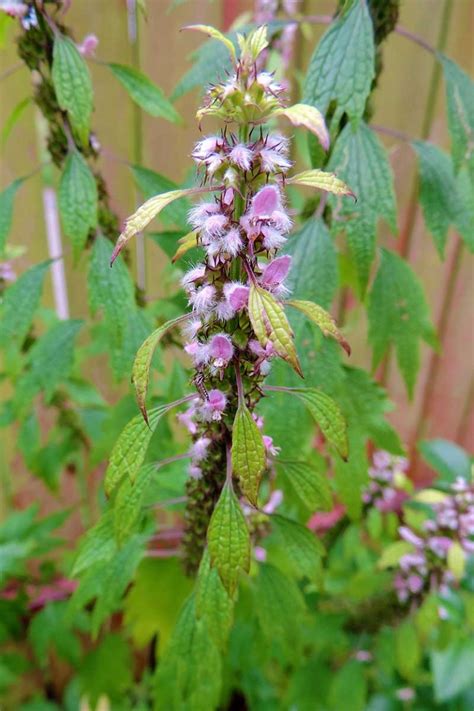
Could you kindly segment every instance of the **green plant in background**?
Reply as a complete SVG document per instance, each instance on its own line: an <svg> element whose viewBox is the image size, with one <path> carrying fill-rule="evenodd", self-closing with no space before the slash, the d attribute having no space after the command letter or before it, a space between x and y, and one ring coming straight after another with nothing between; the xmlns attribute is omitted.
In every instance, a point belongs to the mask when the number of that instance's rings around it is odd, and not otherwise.
<svg viewBox="0 0 474 711"><path fill-rule="evenodd" d="M384 418L390 404L383 389L364 371L341 360L339 344L350 349L328 312L337 294L343 322L349 290L368 311L374 368L394 349L409 393L415 388L421 339L437 344L421 285L404 258L376 244L377 224L382 218L396 231L396 204L387 154L370 124L385 37L396 28L398 3L355 0L344 5L316 48L305 79L302 100L287 108L282 90L296 32L315 19L297 15L291 3L261 4L255 15L268 29L247 24L226 36L210 27L194 26L212 37L198 52L172 98L211 81L198 116L204 127L210 114L226 125L225 131L201 139L192 151L198 172L181 186L140 165L132 165L133 177L148 201L130 218L114 252L115 224L95 162L100 147L90 129L91 87L82 53L93 51L96 41L88 37L78 50L56 12L61 3L5 3L23 18L20 49L41 76L35 99L48 121L50 158L63 172L58 184L61 219L77 259L89 259L90 310L104 313L99 324L62 321L38 305L49 262L32 268L5 290L1 323L5 375L15 390L1 412L4 426L20 423L18 443L28 468L54 490L63 486L66 465L82 489L82 515L87 531L73 555L49 537L70 512L38 521L35 509L11 515L0 530L4 651L0 659L0 683L8 707L37 710L103 705L115 709L179 708L326 709L353 709L468 709L473 705L472 647L474 495L468 454L442 439L420 443L420 453L437 474L429 490L414 491L400 438ZM441 257L449 224L454 224L472 250L472 82L451 60L437 54L445 75L453 159L425 140L413 142L420 164L420 202ZM158 211L165 231L149 235L172 260L165 271L171 295L146 306L121 256L108 266L131 236L145 228ZM180 117L158 88L135 69L110 63L111 71L143 110L174 122ZM140 415L130 394L111 409L86 376L93 356L106 350L118 379L132 373ZM87 482L91 470L108 459L104 496L91 502ZM16 180L0 197L2 235L7 236L15 194L22 184ZM291 156L303 169L293 177L287 141L275 124L286 117L297 129ZM45 440L44 405L58 415ZM42 679L27 692L20 688L35 667ZM190 449L171 409L175 406L193 441ZM169 375L163 367L164 346L176 356ZM299 184L330 191L304 199ZM202 193L206 201L191 208L187 198ZM191 372L179 354L183 347L194 363ZM26 635L31 651L26 658L18 644ZM315 439L315 419L327 444ZM68 669L64 682L58 681L58 666ZM175 288L180 277L186 294Z"/></svg>

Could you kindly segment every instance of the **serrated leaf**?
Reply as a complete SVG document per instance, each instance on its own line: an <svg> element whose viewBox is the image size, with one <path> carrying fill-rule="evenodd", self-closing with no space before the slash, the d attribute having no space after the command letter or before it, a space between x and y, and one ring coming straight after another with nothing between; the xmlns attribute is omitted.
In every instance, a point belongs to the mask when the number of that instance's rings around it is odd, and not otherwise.
<svg viewBox="0 0 474 711"><path fill-rule="evenodd" d="M348 454L347 433L347 426L343 415L339 407L334 400L325 393L314 388L292 388L285 391L297 396L302 400L310 413L320 428L327 441L335 447L343 459L347 459Z"/></svg>
<svg viewBox="0 0 474 711"><path fill-rule="evenodd" d="M174 263L180 259L186 253L197 246L197 232L193 231L178 239L178 244L179 244L178 248L174 254L171 261Z"/></svg>
<svg viewBox="0 0 474 711"><path fill-rule="evenodd" d="M315 580L318 576L320 569L320 563L322 555L324 555L324 548L321 542L312 531L297 522L276 514L271 516L271 523L280 544L285 553L285 557L290 561L295 574L299 577L306 577L311 580Z"/></svg>
<svg viewBox="0 0 474 711"><path fill-rule="evenodd" d="M435 335L429 316L429 312L422 286L409 265L397 254L384 249L381 252L381 262L369 298L368 310L369 324L369 339L373 348L373 369L378 366L390 345L395 347L399 367L404 378L408 393L412 395L420 363L419 348L421 338L431 345L435 344Z"/></svg>
<svg viewBox="0 0 474 711"><path fill-rule="evenodd" d="M13 213L14 198L18 190L25 180L24 178L18 178L11 183L7 188L0 193L0 257L4 255L5 249L5 243L11 228Z"/></svg>
<svg viewBox="0 0 474 711"><path fill-rule="evenodd" d="M198 188L185 189L175 190L152 197L139 207L138 210L125 221L125 227L118 239L109 263L113 264L119 254L128 241L135 235L140 232L159 214L161 210L174 201L184 197L218 189L211 187Z"/></svg>
<svg viewBox="0 0 474 711"><path fill-rule="evenodd" d="M22 344L30 328L34 315L39 303L45 275L51 264L51 259L28 269L19 279L6 289L1 309L0 328L0 345L4 346L12 341L19 345Z"/></svg>
<svg viewBox="0 0 474 711"><path fill-rule="evenodd" d="M127 477L134 482L144 460L149 443L161 417L166 413L170 406L170 404L159 406L150 411L148 423L144 421L141 414L133 418L122 431L111 453L108 466L105 475L104 487L107 495L110 496L121 481Z"/></svg>
<svg viewBox="0 0 474 711"><path fill-rule="evenodd" d="M136 533L142 511L142 502L147 487L153 475L156 471L156 466L150 465L141 467L139 474L134 482L127 478L120 485L113 504L114 520L114 527L115 535L119 545L123 545L126 540Z"/></svg>
<svg viewBox="0 0 474 711"><path fill-rule="evenodd" d="M302 185L322 190L335 195L345 195L355 197L351 189L340 179L333 173L324 171L317 169L312 169L297 174L285 180L287 184L296 185Z"/></svg>
<svg viewBox="0 0 474 711"><path fill-rule="evenodd" d="M178 189L180 186L171 180L157 172L139 165L132 165L131 168L135 182L143 194L146 199L150 198L156 195ZM173 226L185 231L189 230L187 217L191 204L186 198L182 198L175 201L162 210L160 214L160 219L164 225L168 225Z"/></svg>
<svg viewBox="0 0 474 711"><path fill-rule="evenodd" d="M64 35L56 34L54 40L52 74L53 81L59 106L68 113L73 129L83 145L88 145L90 122L93 106L93 89L90 74L86 63L72 40Z"/></svg>
<svg viewBox="0 0 474 711"><path fill-rule="evenodd" d="M230 630L232 626L234 602L227 592L220 578L216 568L211 567L209 552L206 547L202 557L197 578L196 591L196 618L203 618L211 636L219 649L224 650Z"/></svg>
<svg viewBox="0 0 474 711"><path fill-rule="evenodd" d="M215 566L229 595L233 596L237 585L240 570L248 571L250 564L250 536L246 521L239 502L230 483L226 483L223 488L219 499L214 509L207 532L208 547L212 566Z"/></svg>
<svg viewBox="0 0 474 711"><path fill-rule="evenodd" d="M375 257L376 233L379 218L384 218L394 232L396 228L396 207L392 171L384 148L375 134L365 123L361 122L356 130L349 124L345 126L336 140L328 167L335 172L350 185L357 197L357 204L352 204L345 201L338 204L334 198L329 199L347 235L350 249L356 266L361 296L365 293L371 266Z"/></svg>
<svg viewBox="0 0 474 711"><path fill-rule="evenodd" d="M58 194L59 208L64 231L72 240L74 256L77 259L84 247L90 230L96 227L97 221L98 194L96 181L86 161L78 151L74 150L67 157L61 177Z"/></svg>
<svg viewBox="0 0 474 711"><path fill-rule="evenodd" d="M286 108L279 109L272 115L285 117L295 126L303 126L317 136L322 147L326 150L329 148L330 140L324 117L318 109L308 104L299 103Z"/></svg>
<svg viewBox="0 0 474 711"><path fill-rule="evenodd" d="M266 464L265 448L261 432L246 405L243 401L238 407L233 424L232 433L232 465L234 474L238 476L242 492L253 505L257 506L257 502L260 480Z"/></svg>
<svg viewBox="0 0 474 711"><path fill-rule="evenodd" d="M113 555L117 548L114 536L113 517L113 511L109 510L104 512L97 523L90 529L86 533L81 540L77 549L77 553L71 573L71 577L77 577L81 573L98 563L109 560Z"/></svg>
<svg viewBox="0 0 474 711"><path fill-rule="evenodd" d="M186 316L180 316L165 323L150 334L141 346L136 354L132 371L132 382L135 388L136 396L139 407L146 422L148 422L148 417L146 407L146 397L149 380L149 374L152 358L158 344L162 337L172 328L187 318Z"/></svg>
<svg viewBox="0 0 474 711"><path fill-rule="evenodd" d="M362 0L356 0L348 11L339 16L322 37L310 61L304 87L304 102L318 107L325 115L332 101L336 103L335 120L339 121L344 112L355 122L362 117L375 73L374 68L375 53L372 23L366 2Z"/></svg>
<svg viewBox="0 0 474 711"><path fill-rule="evenodd" d="M310 301L298 300L289 300L288 304L305 314L311 321L317 325L325 336L331 336L339 343L350 357L351 351L350 346L337 327L334 319L327 311L320 306Z"/></svg>
<svg viewBox="0 0 474 711"><path fill-rule="evenodd" d="M305 604L301 593L295 581L270 564L260 564L257 577L253 581L255 600L255 609L261 629L268 644L277 640L285 643L294 650L294 645L298 636L297 627L305 611Z"/></svg>
<svg viewBox="0 0 474 711"><path fill-rule="evenodd" d="M331 490L329 486L328 480L323 471L317 468L316 464L312 462L298 461L283 461L278 458L277 463L279 470L284 473L285 480L289 483L303 504L312 512L317 510L330 511L333 505Z"/></svg>
<svg viewBox="0 0 474 711"><path fill-rule="evenodd" d="M474 252L474 210L468 200L469 196L458 188L458 184L450 157L437 147L427 142L415 141L413 145L419 158L420 186L420 200L426 225L434 238L436 246L442 259L444 255L448 229L451 224L456 226L470 250Z"/></svg>
<svg viewBox="0 0 474 711"><path fill-rule="evenodd" d="M163 118L173 123L178 124L182 124L182 118L172 104L165 96L162 90L140 71L134 68L114 63L108 63L108 67L126 90L135 103L152 116Z"/></svg>
<svg viewBox="0 0 474 711"><path fill-rule="evenodd" d="M367 454L367 434L363 423L359 423L353 413L352 406L349 410L348 420L347 437L350 456L347 461L336 458L334 469L334 482L338 496L346 508L347 514L352 520L359 520L363 510L363 502L362 498L363 492L368 485L368 472L369 464Z"/></svg>
<svg viewBox="0 0 474 711"><path fill-rule="evenodd" d="M188 30L192 30L201 32L207 35L213 39L215 39L224 44L229 52L231 59L235 64L236 60L236 54L235 50L234 45L231 40L230 40L218 30L212 26L196 24L197 25L187 25L182 29Z"/></svg>
<svg viewBox="0 0 474 711"><path fill-rule="evenodd" d="M454 62L442 54L438 54L443 68L446 90L446 95L448 119L448 126L452 144L451 149L455 170L458 171L463 164L468 167L472 182L474 183L474 83L471 77L466 73Z"/></svg>
<svg viewBox="0 0 474 711"><path fill-rule="evenodd" d="M251 323L256 336L264 348L268 343L272 344L274 349L279 356L290 363L299 375L302 375L300 366L293 340L293 334L282 305L275 299L271 293L253 283L250 288L248 310Z"/></svg>

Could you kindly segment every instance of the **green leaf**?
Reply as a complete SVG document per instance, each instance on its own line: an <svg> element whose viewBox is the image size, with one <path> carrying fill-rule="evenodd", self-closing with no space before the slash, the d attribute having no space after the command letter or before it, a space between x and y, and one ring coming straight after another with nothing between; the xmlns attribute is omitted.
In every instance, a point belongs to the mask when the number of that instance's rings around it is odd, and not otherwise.
<svg viewBox="0 0 474 711"><path fill-rule="evenodd" d="M4 255L6 240L10 231L12 222L14 198L18 190L25 180L24 178L18 178L11 183L7 188L0 193L0 257Z"/></svg>
<svg viewBox="0 0 474 711"><path fill-rule="evenodd" d="M301 501L311 512L319 510L328 511L332 509L333 504L331 492L327 478L322 467L318 468L316 464L312 462L296 461L283 461L278 458L277 463L279 470L284 473L285 480L288 481ZM324 460L322 464L324 467Z"/></svg>
<svg viewBox="0 0 474 711"><path fill-rule="evenodd" d="M381 249L381 261L369 298L368 310L369 324L369 339L373 348L373 368L375 369L380 363L390 345L395 346L398 363L406 384L407 390L411 398L420 364L419 351L420 339L424 340L431 345L435 344L434 330L430 320L428 308L421 284L409 265L396 253Z"/></svg>
<svg viewBox="0 0 474 711"><path fill-rule="evenodd" d="M0 324L0 345L4 346L13 341L20 346L23 342L29 330L40 299L45 275L51 264L50 259L31 268L27 271L5 291L2 306Z"/></svg>
<svg viewBox="0 0 474 711"><path fill-rule="evenodd" d="M348 460L337 459L335 463L334 476L334 481L338 495L346 507L348 516L353 520L358 520L362 513L362 494L368 483L368 464L366 440L367 436L362 423L358 422L356 417L351 413L347 431L348 445L350 456Z"/></svg>
<svg viewBox="0 0 474 711"><path fill-rule="evenodd" d="M382 569L396 567L403 556L408 553L413 552L413 546L409 543L405 541L396 541L385 547L378 562L378 567Z"/></svg>
<svg viewBox="0 0 474 711"><path fill-rule="evenodd" d="M184 27L184 29L202 32L212 38L217 40L225 45L230 54L231 59L235 64L236 60L236 54L234 44L224 35L220 31L215 28L211 26L205 25L196 24L194 25L189 25Z"/></svg>
<svg viewBox="0 0 474 711"><path fill-rule="evenodd" d="M196 593L196 617L203 619L218 649L224 650L233 621L233 614L234 602L227 592L220 578L216 568L211 567L209 552L206 548L203 554L197 578Z"/></svg>
<svg viewBox="0 0 474 711"><path fill-rule="evenodd" d="M310 301L292 299L286 303L297 309L303 313L314 323L318 326L324 335L333 337L344 349L349 356L352 353L349 345L337 327L334 318L324 309L320 306Z"/></svg>
<svg viewBox="0 0 474 711"><path fill-rule="evenodd" d="M275 639L285 642L292 647L298 635L297 626L299 621L301 623L305 610L305 604L300 591L294 580L285 575L272 565L268 564L260 564L258 574L254 581L255 608L259 622L266 640L273 643Z"/></svg>
<svg viewBox="0 0 474 711"><path fill-rule="evenodd" d="M455 482L459 476L469 481L471 469L471 459L468 453L456 444L447 440L440 439L426 440L419 443L418 448L423 458L431 468L432 468L440 475L440 479L435 480L437 485L444 484L449 485Z"/></svg>
<svg viewBox="0 0 474 711"><path fill-rule="evenodd" d="M253 283L250 290L248 310L251 323L256 336L263 347L270 343L279 356L290 363L298 374L302 375L300 366L293 340L293 334L282 305L277 301L271 293Z"/></svg>
<svg viewBox="0 0 474 711"><path fill-rule="evenodd" d="M42 669L47 669L49 662L49 654L52 649L56 650L59 657L77 667L81 660L81 647L78 636L76 636L74 628L78 631L87 632L87 619L84 614L79 616L75 620L71 620L66 614L67 602L61 601L45 605L42 610L36 613L28 629L28 639L32 646L37 662Z"/></svg>
<svg viewBox="0 0 474 711"><path fill-rule="evenodd" d="M298 523L282 516L275 514L271 516L271 523L284 554L296 575L300 577L305 576L310 580L314 580L319 576L321 558L324 553L324 549L321 542L312 531Z"/></svg>
<svg viewBox="0 0 474 711"><path fill-rule="evenodd" d="M133 485L144 460L149 443L161 417L173 406L168 404L159 406L150 411L148 422L144 421L141 414L133 418L122 431L111 453L108 466L105 475L104 489L109 497L121 481L127 476Z"/></svg>
<svg viewBox="0 0 474 711"><path fill-rule="evenodd" d="M209 711L218 707L221 687L221 656L210 635L204 619L197 619L195 598L191 596L184 604L168 647L157 669L155 691L155 711L180 711L186 709L194 711Z"/></svg>
<svg viewBox="0 0 474 711"><path fill-rule="evenodd" d="M135 182L145 197L147 199L160 194L174 190L179 189L179 185L164 176L150 169L137 165L132 165L131 168ZM187 217L190 207L190 202L185 198L181 198L171 203L163 209L160 215L160 220L166 225L176 226L186 232L189 230Z"/></svg>
<svg viewBox="0 0 474 711"><path fill-rule="evenodd" d="M456 172L465 164L468 168L473 184L474 181L474 83L471 77L466 73L454 62L440 53L439 58L443 67L444 76L446 87L446 95L448 119L448 125L452 144L451 149L454 165Z"/></svg>
<svg viewBox="0 0 474 711"><path fill-rule="evenodd" d="M304 403L306 407L320 428L327 441L334 446L342 457L346 459L348 455L348 451L347 436L346 432L347 428L346 422L340 409L333 399L323 392L314 388L291 388L286 391L299 397Z"/></svg>
<svg viewBox="0 0 474 711"><path fill-rule="evenodd" d="M97 523L90 529L86 533L81 540L71 573L71 577L77 577L81 573L92 567L99 562L104 562L111 559L117 548L116 542L114 537L113 514L112 509L104 512Z"/></svg>
<svg viewBox="0 0 474 711"><path fill-rule="evenodd" d="M314 188L339 196L347 196L356 197L351 189L333 173L327 172L317 169L312 169L297 174L286 180L286 184L307 186Z"/></svg>
<svg viewBox="0 0 474 711"><path fill-rule="evenodd" d="M411 620L406 620L399 625L395 632L395 644L396 668L403 678L410 680L416 679L418 667L422 659L422 652L415 627Z"/></svg>
<svg viewBox="0 0 474 711"><path fill-rule="evenodd" d="M163 118L173 123L181 124L182 120L179 114L171 103L165 96L162 90L149 79L146 75L134 68L114 63L108 63L108 67L126 90L135 103L152 116Z"/></svg>
<svg viewBox="0 0 474 711"><path fill-rule="evenodd" d="M115 535L120 546L137 532L141 517L142 511L142 504L145 492L153 476L156 472L156 466L152 464L141 467L137 479L133 482L129 479L124 479L120 485L117 494L113 503Z"/></svg>
<svg viewBox="0 0 474 711"><path fill-rule="evenodd" d="M32 98L28 96L19 102L13 109L5 122L1 132L0 145L1 149L4 148L13 129L24 113L27 108L32 104Z"/></svg>
<svg viewBox="0 0 474 711"><path fill-rule="evenodd" d="M226 483L223 488L219 499L214 509L207 532L208 547L211 560L211 565L216 567L224 586L229 594L233 595L237 586L240 568L248 572L250 564L250 535L242 509L230 483Z"/></svg>
<svg viewBox="0 0 474 711"><path fill-rule="evenodd" d="M366 3L361 0L356 0L348 11L337 18L323 36L311 58L304 87L304 101L319 108L324 115L333 100L336 104L334 123L338 122L344 112L355 122L362 117L375 73L374 68L375 53L372 23Z"/></svg>
<svg viewBox="0 0 474 711"><path fill-rule="evenodd" d="M67 157L61 178L58 192L59 208L63 227L66 234L72 241L74 257L78 258L84 247L90 230L96 227L97 221L98 194L96 181L87 163L80 152L73 150Z"/></svg>
<svg viewBox="0 0 474 711"><path fill-rule="evenodd" d="M148 417L146 407L146 397L149 380L149 374L152 358L158 344L162 337L172 328L179 323L183 321L186 317L180 316L165 323L150 334L140 347L135 357L132 372L132 382L134 385L138 404L144 418L148 423Z"/></svg>
<svg viewBox="0 0 474 711"><path fill-rule="evenodd" d="M265 467L266 461L265 448L262 435L257 425L245 403L241 402L238 407L233 424L232 435L232 465L234 474L238 476L242 492L253 505L257 506L258 493L261 477Z"/></svg>
<svg viewBox="0 0 474 711"><path fill-rule="evenodd" d="M472 638L454 640L449 646L442 650L431 652L431 664L434 680L434 687L436 700L441 703L457 696L464 691L472 689L472 683L473 679L472 670L472 661L474 657L474 640Z"/></svg>
<svg viewBox="0 0 474 711"><path fill-rule="evenodd" d="M368 685L365 677L363 665L359 662L355 660L350 660L331 677L331 685L329 694L330 708L335 711L346 707L348 700L348 693L350 693L350 705L351 711L368 711L367 701ZM374 710L379 707L373 705Z"/></svg>
<svg viewBox="0 0 474 711"><path fill-rule="evenodd" d="M73 129L84 146L88 145L90 126L90 122L93 106L93 89L90 74L86 63L79 52L75 44L71 39L57 33L54 40L52 77L59 106L68 113Z"/></svg>
<svg viewBox="0 0 474 711"><path fill-rule="evenodd" d="M94 649L90 649L81 661L78 670L78 681L81 697L86 699L91 708L96 709L100 708L101 700L106 698L111 708L119 708L133 684L133 661L130 646L124 636L117 633L106 635Z"/></svg>
<svg viewBox="0 0 474 711"><path fill-rule="evenodd" d="M415 141L413 145L418 156L420 176L420 200L426 225L434 238L436 246L441 258L444 257L448 229L451 224L456 226L469 249L474 252L474 213L472 197L459 189L450 156L428 142Z"/></svg>
<svg viewBox="0 0 474 711"><path fill-rule="evenodd" d="M377 224L379 218L384 218L394 232L396 228L396 209L392 170L388 161L386 151L375 134L365 123L361 122L356 131L351 124L347 124L341 132L334 146L328 168L334 171L349 184L357 197L356 205L344 200L340 205L331 197L331 204L341 220L340 228L345 230L352 255L356 266L361 296L364 295L375 254ZM337 221L334 227L338 227Z"/></svg>

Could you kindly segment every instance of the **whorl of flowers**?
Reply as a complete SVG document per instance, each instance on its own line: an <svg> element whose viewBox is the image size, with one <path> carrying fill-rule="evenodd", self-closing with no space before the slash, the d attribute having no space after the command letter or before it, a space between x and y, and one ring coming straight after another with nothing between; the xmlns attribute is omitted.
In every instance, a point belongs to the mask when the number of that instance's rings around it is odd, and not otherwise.
<svg viewBox="0 0 474 711"><path fill-rule="evenodd" d="M369 469L369 482L367 487L362 496L364 503L374 506L384 512L396 510L406 496L406 490L408 482L406 475L409 466L409 462L406 458L393 455L383 450L375 451L372 458L372 465Z"/></svg>
<svg viewBox="0 0 474 711"><path fill-rule="evenodd" d="M417 530L405 524L399 528L400 537L411 546L411 550L400 558L395 579L395 588L400 602L419 602L426 593L431 592L446 593L464 574L466 558L474 553L474 485L459 477L452 486L451 493L447 494L433 490L420 493L416 498L422 501L429 501L431 514ZM444 615L444 608L440 608L440 615Z"/></svg>
<svg viewBox="0 0 474 711"><path fill-rule="evenodd" d="M271 439L262 433L263 421L254 414L255 405L262 396L263 381L275 356L285 359L300 373L299 364L282 301L289 293L285 281L291 267L291 256L277 254L286 242L293 224L285 198L285 183L290 182L317 187L341 195L352 195L347 186L334 175L315 170L288 178L291 167L288 139L277 130L269 130L265 125L270 118L284 117L313 131L326 149L329 141L323 117L313 106L299 105L285 108L282 88L270 73L258 69L257 58L267 46L266 29L261 27L247 37L239 37L240 59L229 40L212 28L194 26L227 44L233 61L233 69L226 81L209 87L197 116L200 124L208 115L222 119L223 129L198 141L191 154L201 178L201 187L174 191L150 199L128 220L114 252L113 260L131 236L143 229L163 207L179 197L206 192L212 195L194 205L189 214L189 222L194 231L181 240L180 254L197 245L202 248L202 259L185 273L181 282L188 299L191 314L181 319L185 351L193 361L196 393L179 419L191 434L189 501L216 495L216 486L199 491L199 481L218 481L217 494L222 486L222 451L230 462L226 481L231 488L233 475L239 480L240 490L253 505L257 504L258 484L270 458L278 452ZM245 420L239 432L242 458L235 456L236 419L238 415ZM324 313L327 333L343 341L329 314ZM140 406L145 415L144 396L146 385L139 393ZM135 385L142 376L137 370Z"/></svg>

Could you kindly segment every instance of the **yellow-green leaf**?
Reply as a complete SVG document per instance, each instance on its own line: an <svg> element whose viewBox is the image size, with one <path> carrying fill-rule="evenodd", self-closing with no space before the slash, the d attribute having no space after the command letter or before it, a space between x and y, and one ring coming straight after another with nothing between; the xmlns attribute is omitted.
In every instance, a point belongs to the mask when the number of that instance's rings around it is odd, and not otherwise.
<svg viewBox="0 0 474 711"><path fill-rule="evenodd" d="M251 63L255 62L260 54L268 45L267 27L263 24L251 32L246 37L240 34L237 35L239 46L241 50L241 59L245 59Z"/></svg>
<svg viewBox="0 0 474 711"><path fill-rule="evenodd" d="M400 560L404 555L413 551L413 546L409 543L405 541L396 541L389 545L384 549L380 558L379 559L377 564L380 569L384 569L397 566Z"/></svg>
<svg viewBox="0 0 474 711"><path fill-rule="evenodd" d="M163 405L153 409L150 413L148 423L144 421L141 414L133 418L122 431L112 450L105 476L104 488L107 496L111 495L119 483L127 476L133 483L144 460L149 443L160 419L170 407L170 405Z"/></svg>
<svg viewBox="0 0 474 711"><path fill-rule="evenodd" d="M78 50L75 44L70 38L57 34L54 39L52 77L57 98L60 108L67 112L74 131L83 145L87 145L90 127L90 122L93 106L93 92L91 78L87 65Z"/></svg>
<svg viewBox="0 0 474 711"><path fill-rule="evenodd" d="M212 26L197 24L195 25L189 25L184 27L183 29L188 30L192 30L204 33L210 37L219 41L224 44L227 48L230 54L231 58L234 63L236 62L236 55L234 46L231 40L229 39L218 30Z"/></svg>
<svg viewBox="0 0 474 711"><path fill-rule="evenodd" d="M172 258L172 263L174 263L178 260L191 249L197 246L197 231L192 231L179 239L178 242L179 246Z"/></svg>
<svg viewBox="0 0 474 711"><path fill-rule="evenodd" d="M232 596L236 589L240 570L248 571L250 566L250 536L245 518L238 500L235 495L231 483L227 482L224 486L211 518L207 533L208 547L212 566L215 566L226 590Z"/></svg>
<svg viewBox="0 0 474 711"><path fill-rule="evenodd" d="M284 116L295 126L303 126L317 136L322 147L327 151L330 144L330 138L323 115L316 107L305 104L299 103L287 108L278 109L273 116Z"/></svg>
<svg viewBox="0 0 474 711"><path fill-rule="evenodd" d="M302 373L293 339L293 334L282 305L277 301L271 293L253 283L250 288L248 309L250 319L255 335L264 348L268 343L272 344L275 351L280 357L289 362L301 377Z"/></svg>
<svg viewBox="0 0 474 711"><path fill-rule="evenodd" d="M260 481L265 465L265 448L262 435L257 425L245 403L241 403L238 408L234 420L232 434L232 463L233 471L239 478L242 491L249 501L256 506Z"/></svg>
<svg viewBox="0 0 474 711"><path fill-rule="evenodd" d="M450 547L447 554L447 560L448 568L456 579L457 580L461 580L465 573L466 561L466 555L462 547L459 542L455 541Z"/></svg>
<svg viewBox="0 0 474 711"><path fill-rule="evenodd" d="M327 172L317 169L312 169L297 174L286 180L288 184L308 186L315 188L337 195L346 195L355 198L354 194L348 186L333 173Z"/></svg>
<svg viewBox="0 0 474 711"><path fill-rule="evenodd" d="M334 445L343 459L347 459L348 453L347 430L347 425L344 417L339 407L334 400L322 391L312 388L293 388L288 391L296 394L304 403L321 430L328 442Z"/></svg>
<svg viewBox="0 0 474 711"><path fill-rule="evenodd" d="M325 336L330 336L340 343L348 355L352 354L350 346L342 334L337 327L334 319L327 311L320 306L310 301L300 300L292 300L286 303L291 306L299 310L303 313L314 323L319 327Z"/></svg>
<svg viewBox="0 0 474 711"><path fill-rule="evenodd" d="M211 562L207 547L203 554L198 573L196 587L196 618L203 619L209 632L217 646L224 650L233 621L233 611L234 603L223 585L216 568L211 567Z"/></svg>
<svg viewBox="0 0 474 711"><path fill-rule="evenodd" d="M134 236L141 231L169 204L178 199L186 196L219 189L214 187L205 187L203 188L194 188L174 190L154 196L141 205L136 212L126 219L125 228L118 239L111 258L111 264L112 264L127 242Z"/></svg>
<svg viewBox="0 0 474 711"><path fill-rule="evenodd" d="M148 424L148 417L146 407L146 397L149 380L149 374L152 357L159 342L165 333L179 323L188 318L188 316L184 315L171 320L162 325L150 334L140 347L136 354L132 370L132 382L134 385L138 404L144 419Z"/></svg>

